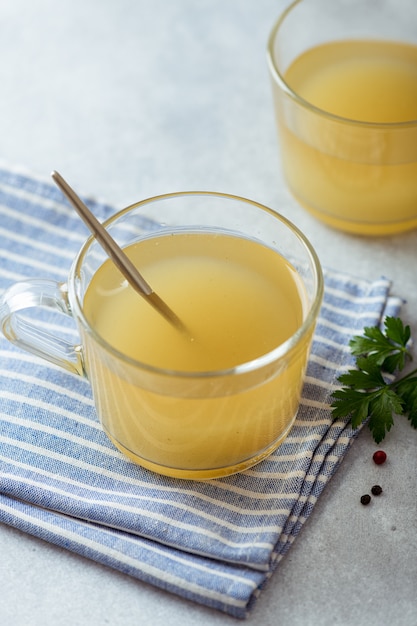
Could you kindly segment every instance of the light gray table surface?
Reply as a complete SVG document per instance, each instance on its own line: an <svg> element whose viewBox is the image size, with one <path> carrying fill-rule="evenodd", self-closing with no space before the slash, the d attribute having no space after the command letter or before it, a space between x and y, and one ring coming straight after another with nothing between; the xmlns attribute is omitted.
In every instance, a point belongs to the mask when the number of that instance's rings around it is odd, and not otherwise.
<svg viewBox="0 0 417 626"><path fill-rule="evenodd" d="M324 265L366 278L390 277L394 293L407 299L401 314L417 333L417 232L386 238L360 238L333 231L310 217L289 194L282 179L265 50L269 29L286 2L280 0L0 0L0 161L48 177L51 169L58 169L79 191L103 199L119 208L151 195L178 190L217 190L253 198L285 214L308 235ZM367 429L363 431L318 502L304 529L268 584L247 623L251 625L308 626L413 626L417 624L417 436L405 419L398 418L384 445L389 461L380 469L371 462L375 446ZM5 626L149 625L176 626L234 624L236 620L193 604L5 526L0 526L0 625ZM383 481L384 494L375 506L361 507L357 499L373 483Z"/></svg>

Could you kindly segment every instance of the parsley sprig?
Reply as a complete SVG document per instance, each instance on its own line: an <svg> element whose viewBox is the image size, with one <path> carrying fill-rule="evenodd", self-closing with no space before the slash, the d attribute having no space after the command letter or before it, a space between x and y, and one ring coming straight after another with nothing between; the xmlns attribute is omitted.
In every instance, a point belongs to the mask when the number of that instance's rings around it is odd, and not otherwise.
<svg viewBox="0 0 417 626"><path fill-rule="evenodd" d="M337 378L343 387L333 392L332 414L335 418L351 416L352 427L356 428L369 417L368 425L376 443L380 443L390 430L394 422L394 415L406 415L412 426L417 429L417 368L401 378L393 379L394 375L401 371L412 357L408 348L411 334L409 326L405 326L400 318L386 317L384 324L384 332L378 327L365 327L363 336L354 336L350 342L351 353L356 357L356 369L352 369Z"/></svg>

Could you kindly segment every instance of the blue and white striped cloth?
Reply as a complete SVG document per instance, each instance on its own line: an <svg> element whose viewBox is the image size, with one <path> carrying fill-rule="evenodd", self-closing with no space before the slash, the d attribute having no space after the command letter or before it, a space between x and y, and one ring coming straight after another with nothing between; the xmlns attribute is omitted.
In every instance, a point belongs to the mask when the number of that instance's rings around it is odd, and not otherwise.
<svg viewBox="0 0 417 626"><path fill-rule="evenodd" d="M325 297L315 337L299 414L289 437L275 453L254 468L228 478L203 482L182 481L161 477L132 464L115 450L100 428L87 382L16 348L0 337L0 521L186 598L244 619L266 582L292 544L357 434L346 421L332 422L329 399L338 375L352 364L348 346L349 339L366 325L379 324L385 314L397 315L401 300L389 296L390 282L383 278L370 282L330 271L325 271ZM53 183L0 167L0 293L13 282L29 277L50 277L64 282L72 260L88 233ZM101 220L114 212L113 208L91 200L90 207Z"/></svg>

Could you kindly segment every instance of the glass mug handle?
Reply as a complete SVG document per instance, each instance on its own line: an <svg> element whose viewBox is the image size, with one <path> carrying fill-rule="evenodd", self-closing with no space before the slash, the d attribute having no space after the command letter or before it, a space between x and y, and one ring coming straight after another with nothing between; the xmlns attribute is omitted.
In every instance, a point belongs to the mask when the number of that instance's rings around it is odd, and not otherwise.
<svg viewBox="0 0 417 626"><path fill-rule="evenodd" d="M66 284L47 279L29 279L29 280L17 282L5 291L0 300L0 325L4 335L10 342L71 372L83 376L85 372L83 365L82 350L80 345L75 345L44 330L31 321L25 319L23 314L25 310L38 307L51 309L59 313L72 317Z"/></svg>

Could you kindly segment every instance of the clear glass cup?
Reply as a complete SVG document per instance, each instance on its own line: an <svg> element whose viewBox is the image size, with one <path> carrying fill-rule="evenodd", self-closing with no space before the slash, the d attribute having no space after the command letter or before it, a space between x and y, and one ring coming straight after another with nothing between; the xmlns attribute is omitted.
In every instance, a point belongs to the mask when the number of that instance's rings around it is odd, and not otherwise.
<svg viewBox="0 0 417 626"><path fill-rule="evenodd" d="M111 293L110 305L124 281L114 290L100 280L101 272L110 262L95 239L90 236L77 256L65 284L46 279L30 280L12 285L0 301L0 321L3 332L10 341L72 372L89 378L98 415L104 430L115 445L134 462L162 474L185 479L206 479L231 474L251 466L267 456L285 439L296 417L310 345L322 298L323 280L319 261L309 242L297 228L275 212L255 202L226 194L203 192L184 192L155 197L130 206L105 222L105 227L124 249L151 243L157 255L163 237L172 243L163 271L174 295L187 285L188 273L199 271L200 251L204 258L206 239L211 241L212 250L223 249L221 263L233 256L234 244L259 246L274 258L266 265L254 256L237 255L238 274L242 263L243 290L252 288L246 280L253 268L258 273L256 281L262 281L264 273L279 284L275 260L282 259L291 264L291 278L300 297L301 317L297 322L289 315L295 329L284 342L263 352L262 346L255 358L216 370L174 368L148 361L135 358L110 340L95 321L102 312L100 301L89 300L93 284L98 280L98 293ZM81 340L75 345L39 327L33 314L40 313L39 306L75 319ZM135 319L131 335L132 342L154 332L144 317ZM177 258L184 254L183 236L197 243L179 275L174 268ZM169 352L168 340L163 339L164 328L156 326L151 350ZM279 326L285 315L285 301L280 310L272 311L272 326ZM223 324L223 312L208 303L206 314ZM133 294L157 319L152 324L169 324L137 295ZM249 306L255 311L251 328L255 329L258 317L256 300ZM186 313L182 309L170 300L168 304L182 317ZM111 316L111 326L118 327L118 315ZM248 311L238 310L236 324ZM219 271L214 277L215 288L221 277ZM246 335L237 338L244 344L250 338ZM188 342L194 338L180 337L178 342Z"/></svg>
<svg viewBox="0 0 417 626"><path fill-rule="evenodd" d="M297 0L287 8L274 25L268 43L267 58L272 81L283 171L290 190L302 205L315 216L329 225L353 233L368 235L385 235L417 228L417 3L405 0Z"/></svg>

